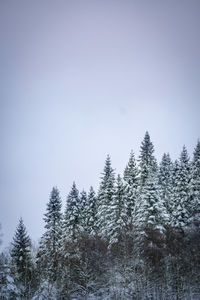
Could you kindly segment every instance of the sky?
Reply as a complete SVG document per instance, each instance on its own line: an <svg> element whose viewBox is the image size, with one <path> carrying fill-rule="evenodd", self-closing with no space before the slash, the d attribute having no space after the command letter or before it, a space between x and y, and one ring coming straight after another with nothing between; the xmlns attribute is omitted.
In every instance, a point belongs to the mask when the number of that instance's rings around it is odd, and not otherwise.
<svg viewBox="0 0 200 300"><path fill-rule="evenodd" d="M169 152L174 160L178 158L185 143L191 157L200 134L200 0L194 0L97 0L48 0L22 1L0 0L0 137L1 141L0 154L0 222L2 226L2 247L7 247L12 240L19 218L23 218L28 232L34 241L38 241L44 230L43 217L52 187L57 186L60 190L64 209L67 196L74 180L80 192L83 188L87 191L92 184L97 191L100 175L104 166L106 155L110 154L115 172L122 174L132 148L137 158L144 135L148 129L155 148L155 154L159 162L164 152Z"/></svg>

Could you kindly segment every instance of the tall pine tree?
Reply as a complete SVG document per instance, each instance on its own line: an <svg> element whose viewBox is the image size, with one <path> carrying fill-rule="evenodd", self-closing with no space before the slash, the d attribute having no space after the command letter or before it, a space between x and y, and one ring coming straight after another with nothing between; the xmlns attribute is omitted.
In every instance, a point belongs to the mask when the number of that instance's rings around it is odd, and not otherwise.
<svg viewBox="0 0 200 300"><path fill-rule="evenodd" d="M129 226L133 224L135 215L135 206L137 197L138 187L138 176L139 172L136 163L135 157L133 151L131 151L130 157L127 165L124 171L124 201L126 206L127 212L126 222L127 226Z"/></svg>
<svg viewBox="0 0 200 300"><path fill-rule="evenodd" d="M109 230L108 225L110 221L110 216L108 212L108 208L109 209L113 199L114 193L114 184L115 180L114 175L114 171L112 167L111 166L111 160L109 155L108 155L105 162L104 172L102 174L100 186L98 196L98 204L97 221L96 225L98 229L98 232L101 237L106 238L107 236L108 228Z"/></svg>
<svg viewBox="0 0 200 300"><path fill-rule="evenodd" d="M173 187L172 183L173 179L172 180L173 170L173 164L172 162L169 154L164 153L159 167L158 178L158 186L160 194L160 196L169 215L171 216L173 207L172 189Z"/></svg>
<svg viewBox="0 0 200 300"><path fill-rule="evenodd" d="M200 213L200 142L199 139L195 148L192 162L192 166L191 183L191 193L192 209L191 214L194 215Z"/></svg>
<svg viewBox="0 0 200 300"><path fill-rule="evenodd" d="M191 213L192 206L190 194L191 169L191 165L190 165L188 153L186 147L184 146L179 159L176 163L175 161L173 180L173 210L172 214L173 216L173 220L172 225L178 228L183 228L186 226Z"/></svg>
<svg viewBox="0 0 200 300"><path fill-rule="evenodd" d="M155 158L153 154L154 152L154 147L151 141L150 136L148 132L146 132L145 135L144 140L142 141L139 159L140 178L140 186L142 187L144 186L149 174L149 173L154 172L157 170L157 163Z"/></svg>
<svg viewBox="0 0 200 300"><path fill-rule="evenodd" d="M85 208L86 222L87 226L86 224L87 231L90 235L95 236L97 232L96 224L97 222L97 203L96 199L95 192L92 186L91 186L89 190L87 201Z"/></svg>
<svg viewBox="0 0 200 300"><path fill-rule="evenodd" d="M45 226L46 230L41 240L40 245L40 249L38 255L38 265L40 265L40 272L43 273L45 269L46 276L50 282L54 282L58 279L60 272L59 266L60 262L60 252L62 233L62 220L61 205L62 207L59 191L57 187L53 187L51 192L49 201L47 204L47 211L44 216Z"/></svg>
<svg viewBox="0 0 200 300"><path fill-rule="evenodd" d="M107 210L108 216L109 214L109 219L106 224L107 228L107 237L109 241L109 245L111 246L112 244L117 243L122 235L125 231L125 229L127 222L127 207L125 206L124 195L124 188L122 180L119 174L117 177L116 184L113 196L109 206Z"/></svg>
<svg viewBox="0 0 200 300"><path fill-rule="evenodd" d="M68 193L64 217L64 222L63 227L64 233L63 231L64 240L72 241L78 238L79 234L83 231L83 225L82 227L81 217L82 207L79 195L79 192L76 186L75 182L74 181L70 192L69 195Z"/></svg>
<svg viewBox="0 0 200 300"><path fill-rule="evenodd" d="M16 229L15 235L14 235L10 253L11 257L11 272L14 278L15 284L18 288L19 293L22 298L25 299L29 297L30 295L31 284L32 272L32 263L30 251L31 251L31 241L28 235L24 224L22 218L20 218L19 223Z"/></svg>

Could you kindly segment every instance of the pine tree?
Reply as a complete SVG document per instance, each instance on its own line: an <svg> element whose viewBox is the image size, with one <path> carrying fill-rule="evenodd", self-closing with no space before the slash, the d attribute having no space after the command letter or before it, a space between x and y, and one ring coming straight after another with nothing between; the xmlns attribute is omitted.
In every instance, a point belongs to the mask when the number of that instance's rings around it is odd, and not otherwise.
<svg viewBox="0 0 200 300"><path fill-rule="evenodd" d="M160 198L158 190L158 185L157 178L153 172L148 174L145 185L142 190L139 201L138 200L139 205L136 211L136 241L137 249L138 253L142 252L141 253L155 262L159 260L162 257L163 253L165 237L165 224L169 222L169 217L163 204L163 202Z"/></svg>
<svg viewBox="0 0 200 300"><path fill-rule="evenodd" d="M47 204L47 211L44 216L45 226L46 230L41 240L39 253L38 254L38 264L40 264L40 268L42 268L41 273L45 271L47 277L49 281L53 283L58 279L59 273L60 253L59 255L61 245L62 229L62 220L61 205L62 207L59 191L57 187L53 187L51 192L49 201Z"/></svg>
<svg viewBox="0 0 200 300"><path fill-rule="evenodd" d="M168 220L169 217L166 211L162 201L159 195L158 186L158 182L157 178L154 173L149 173L147 180L146 178L146 183L141 194L140 195L140 200L139 202L140 204L137 210L137 214L136 218L137 222L137 226L142 229L143 228L149 228L160 231L162 233L164 230L164 226Z"/></svg>
<svg viewBox="0 0 200 300"><path fill-rule="evenodd" d="M169 154L164 153L159 168L158 176L158 180L160 196L169 215L171 216L173 207L172 200L173 202L172 195L172 177L173 165Z"/></svg>
<svg viewBox="0 0 200 300"><path fill-rule="evenodd" d="M119 174L117 177L116 184L112 200L109 207L108 208L109 219L106 224L107 228L107 237L109 241L110 246L113 244L118 242L120 237L124 231L125 227L127 223L126 221L127 219L127 209L124 202L124 188L122 180Z"/></svg>
<svg viewBox="0 0 200 300"><path fill-rule="evenodd" d="M63 259L62 286L63 293L67 298L66 294L68 294L68 290L72 288L74 285L78 286L81 275L82 277L81 260L81 255L79 247L79 242L82 234L84 230L82 222L83 205L79 196L79 192L74 181L71 190L67 197L66 207L64 212L63 233L63 242L62 249Z"/></svg>
<svg viewBox="0 0 200 300"><path fill-rule="evenodd" d="M87 226L86 224L87 231L90 235L95 236L97 232L97 229L95 225L97 221L97 203L96 199L95 192L92 186L91 185L88 195L88 197L85 210L86 212L86 220Z"/></svg>
<svg viewBox="0 0 200 300"><path fill-rule="evenodd" d="M109 155L108 155L105 162L104 172L102 174L100 186L98 195L97 222L96 227L97 225L99 235L104 238L106 238L107 237L108 225L110 218L108 211L109 208L113 199L114 191L114 184L115 180L114 175L114 171L111 166L111 160Z"/></svg>
<svg viewBox="0 0 200 300"><path fill-rule="evenodd" d="M1 253L0 256L0 299L6 300L9 299L16 299L21 296L14 282L14 278L12 277L16 274L11 275L10 264L9 257L5 253Z"/></svg>
<svg viewBox="0 0 200 300"><path fill-rule="evenodd" d="M189 160L189 158L186 147L184 146L182 151L180 157L179 161L175 162L174 170L173 183L173 202L174 200L173 209L173 226L177 227L178 228L182 228L186 226L191 212L191 199L190 194L191 194L190 190L191 172L191 166Z"/></svg>
<svg viewBox="0 0 200 300"><path fill-rule="evenodd" d="M142 187L144 186L149 174L149 173L154 172L157 170L157 163L155 158L153 155L154 151L154 147L150 139L150 136L148 132L146 132L145 135L144 140L142 141L139 159L140 175L140 186Z"/></svg>
<svg viewBox="0 0 200 300"><path fill-rule="evenodd" d="M20 218L13 240L10 253L11 257L11 274L12 272L14 278L15 284L18 287L21 297L25 299L29 296L30 292L31 279L32 271L32 264L30 252L31 246L31 242L29 237L26 231L22 218Z"/></svg>
<svg viewBox="0 0 200 300"><path fill-rule="evenodd" d="M191 175L191 193L192 209L191 214L194 215L198 213L200 213L200 142L199 139L195 148L193 157Z"/></svg>
<svg viewBox="0 0 200 300"><path fill-rule="evenodd" d="M1 240L2 235L1 230L1 222L0 224L0 246L2 243L2 238Z"/></svg>
<svg viewBox="0 0 200 300"><path fill-rule="evenodd" d="M87 197L87 193L83 190L80 194L80 224L82 227L84 232L86 233L88 231L87 228L87 201L88 201Z"/></svg>
<svg viewBox="0 0 200 300"><path fill-rule="evenodd" d="M138 183L138 169L136 163L136 162L133 151L131 151L130 157L127 165L124 171L124 200L127 210L127 225L129 225L133 224L134 217L135 211L135 206L137 197Z"/></svg>
<svg viewBox="0 0 200 300"><path fill-rule="evenodd" d="M67 201L66 206L64 217L64 227L63 225L64 233L64 239L72 241L78 238L79 234L83 231L83 228L81 222L81 217L82 207L79 195L79 192L76 186L75 182L74 182L71 190L67 197Z"/></svg>

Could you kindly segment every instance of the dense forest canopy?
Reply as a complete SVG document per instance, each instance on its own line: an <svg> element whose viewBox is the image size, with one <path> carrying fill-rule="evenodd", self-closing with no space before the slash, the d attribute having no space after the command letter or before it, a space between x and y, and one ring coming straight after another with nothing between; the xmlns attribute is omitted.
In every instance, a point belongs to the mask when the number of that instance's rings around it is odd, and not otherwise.
<svg viewBox="0 0 200 300"><path fill-rule="evenodd" d="M99 187L95 192L92 186L88 191L79 191L74 181L66 200L64 212L62 214L62 201L57 187L53 187L44 215L45 231L37 248L33 247L22 218L20 218L9 252L2 252L0 258L0 299L139 299L200 299L200 175L200 141L198 141L193 153L191 160L184 145L178 160L172 161L168 152L164 154L159 164L154 155L154 146L147 131L141 144L140 156L136 159L133 151L131 151L129 160L122 175L115 174L109 154L106 158L104 169L101 175Z"/></svg>

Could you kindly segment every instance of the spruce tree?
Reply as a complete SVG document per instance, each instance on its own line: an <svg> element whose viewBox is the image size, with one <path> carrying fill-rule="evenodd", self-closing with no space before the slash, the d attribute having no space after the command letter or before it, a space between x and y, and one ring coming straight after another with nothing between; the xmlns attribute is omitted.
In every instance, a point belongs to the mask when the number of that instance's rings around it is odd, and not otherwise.
<svg viewBox="0 0 200 300"><path fill-rule="evenodd" d="M172 191L173 185L172 186L173 164L169 154L164 153L159 168L158 177L158 181L160 196L169 215L171 216L173 207Z"/></svg>
<svg viewBox="0 0 200 300"><path fill-rule="evenodd" d="M62 207L59 191L57 187L53 187L50 196L49 201L47 204L47 211L44 216L45 226L46 231L44 233L40 243L40 247L38 255L38 264L40 264L41 273L46 272L45 276L48 278L49 282L56 282L59 276L60 252L62 232L62 220L61 205Z"/></svg>
<svg viewBox="0 0 200 300"><path fill-rule="evenodd" d="M87 212L88 214L87 207L87 201L88 201L87 197L87 193L83 190L80 194L80 224L82 227L84 232L86 233L88 231L87 228Z"/></svg>
<svg viewBox="0 0 200 300"><path fill-rule="evenodd" d="M193 161L192 159L191 182L191 199L192 203L191 214L194 215L198 213L200 213L200 141L198 140L197 144L194 150Z"/></svg>
<svg viewBox="0 0 200 300"><path fill-rule="evenodd" d="M157 163L155 158L153 154L154 152L154 147L150 139L150 136L148 132L146 132L145 135L144 140L142 141L139 159L140 177L140 186L142 187L144 186L149 174L149 173L154 172L157 170Z"/></svg>
<svg viewBox="0 0 200 300"><path fill-rule="evenodd" d="M11 275L10 265L10 261L8 255L5 253L1 253L0 256L0 299L4 300L11 299L16 299L21 297L20 293L14 282L14 278L13 278L16 274Z"/></svg>
<svg viewBox="0 0 200 300"><path fill-rule="evenodd" d="M95 192L92 186L91 186L89 190L86 206L85 210L86 212L86 218L87 226L86 224L87 231L90 235L95 236L97 232L96 224L97 220L97 203L96 199Z"/></svg>
<svg viewBox="0 0 200 300"><path fill-rule="evenodd" d="M118 242L120 237L125 230L124 230L126 226L127 222L127 209L125 205L124 196L124 188L122 180L119 174L117 177L116 184L113 196L110 205L107 209L108 209L109 220L108 220L106 225L107 227L107 237L109 241L109 245L111 246L113 244Z"/></svg>
<svg viewBox="0 0 200 300"><path fill-rule="evenodd" d="M64 233L63 231L64 239L67 240L72 241L77 239L79 235L83 230L81 219L82 207L79 195L79 192L76 186L75 182L74 181L70 192L69 195L68 193L64 217L64 223L63 227Z"/></svg>
<svg viewBox="0 0 200 300"><path fill-rule="evenodd" d="M63 231L63 241L62 248L63 262L62 285L63 292L65 295L68 294L68 289L72 288L74 285L78 286L80 277L82 276L81 272L81 257L79 241L84 230L82 222L83 205L80 198L78 190L74 181L72 187L67 197L66 206L64 214Z"/></svg>
<svg viewBox="0 0 200 300"><path fill-rule="evenodd" d="M157 178L153 172L149 174L147 180L146 178L146 183L140 195L139 206L138 205L136 220L137 220L136 224L140 229L145 228L151 228L151 229L160 231L162 233L164 230L164 226L168 220L169 217L167 213L163 204L163 202L160 197L158 189L158 182Z"/></svg>
<svg viewBox="0 0 200 300"><path fill-rule="evenodd" d="M160 198L158 190L158 185L157 178L153 172L148 174L145 185L142 190L139 201L138 200L139 205L136 211L136 241L137 249L138 253L142 252L141 253L152 260L157 261L163 254L165 235L165 224L169 222L169 217L163 204L163 202Z"/></svg>
<svg viewBox="0 0 200 300"><path fill-rule="evenodd" d="M135 206L137 197L138 183L138 169L136 163L135 157L133 151L131 151L130 157L127 165L124 171L124 200L127 210L127 216L126 221L127 225L129 225L133 224L135 212Z"/></svg>
<svg viewBox="0 0 200 300"><path fill-rule="evenodd" d="M190 190L191 172L191 166L189 160L189 158L186 147L184 146L180 156L179 160L175 162L173 180L173 213L172 211L173 219L173 223L172 221L173 226L177 227L178 228L184 228L187 224L189 217L191 213L192 206L191 199L190 194L191 194Z"/></svg>
<svg viewBox="0 0 200 300"><path fill-rule="evenodd" d="M113 199L114 193L114 184L115 180L114 175L114 171L112 167L111 166L111 160L109 155L108 155L105 162L104 172L102 174L100 186L98 194L97 222L96 225L97 226L99 235L103 238L107 238L108 226L110 220L110 216L108 212L108 208L109 209Z"/></svg>
<svg viewBox="0 0 200 300"><path fill-rule="evenodd" d="M31 283L32 271L32 263L30 251L31 247L31 241L28 235L24 224L22 218L20 218L19 223L16 229L15 235L14 235L10 253L11 257L11 272L14 278L15 284L18 287L20 296L24 299L28 298L30 294Z"/></svg>

